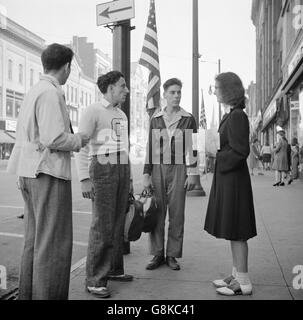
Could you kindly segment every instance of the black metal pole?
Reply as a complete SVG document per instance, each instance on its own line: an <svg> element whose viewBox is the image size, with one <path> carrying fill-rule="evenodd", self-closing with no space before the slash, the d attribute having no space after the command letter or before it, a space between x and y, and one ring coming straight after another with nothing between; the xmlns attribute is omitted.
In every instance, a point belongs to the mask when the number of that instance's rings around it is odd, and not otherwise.
<svg viewBox="0 0 303 320"><path fill-rule="evenodd" d="M198 27L198 0L193 0L193 51L192 74L192 113L195 119L197 127L199 126L199 57L200 59L199 50ZM195 189L187 193L188 196L207 196L199 180L199 185L197 185Z"/></svg>
<svg viewBox="0 0 303 320"><path fill-rule="evenodd" d="M130 81L131 75L130 65L131 61L130 52L131 29L130 24L130 20L126 20L118 23L114 28L113 33L113 70L120 71L124 75L127 86L130 91L131 85ZM130 134L130 93L122 107L122 109L125 113L128 119L128 134ZM123 251L125 255L130 253L130 242L124 242L124 246Z"/></svg>
<svg viewBox="0 0 303 320"><path fill-rule="evenodd" d="M199 50L198 29L198 0L193 0L193 53L192 74L192 113L196 121L196 122L198 126L199 120Z"/></svg>

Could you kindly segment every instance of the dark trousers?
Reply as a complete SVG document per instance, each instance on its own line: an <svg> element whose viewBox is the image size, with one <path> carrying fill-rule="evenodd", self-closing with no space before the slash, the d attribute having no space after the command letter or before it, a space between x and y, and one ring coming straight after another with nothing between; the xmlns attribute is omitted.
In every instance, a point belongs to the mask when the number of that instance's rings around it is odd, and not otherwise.
<svg viewBox="0 0 303 320"><path fill-rule="evenodd" d="M41 173L36 179L26 178L20 178L20 187L25 203L24 218L25 233L24 244L24 248L21 261L19 284L19 300L64 300L68 299L72 250L72 205L71 182L55 178Z"/></svg>
<svg viewBox="0 0 303 320"><path fill-rule="evenodd" d="M95 195L92 205L92 210L93 214L89 237L86 268L86 285L92 287L99 287L107 285L107 278L109 274L117 275L124 274L123 255L124 231L125 216L128 203L129 190L130 184L130 169L128 164L112 164L109 160L108 164L103 158L101 162L94 156L90 166L90 178L93 184Z"/></svg>

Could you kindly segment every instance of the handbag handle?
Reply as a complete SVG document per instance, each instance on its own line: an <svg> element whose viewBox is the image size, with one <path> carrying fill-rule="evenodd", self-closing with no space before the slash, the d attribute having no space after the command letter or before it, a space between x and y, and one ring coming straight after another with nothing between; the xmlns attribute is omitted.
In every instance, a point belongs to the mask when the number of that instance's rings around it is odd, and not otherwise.
<svg viewBox="0 0 303 320"><path fill-rule="evenodd" d="M152 187L148 189L150 190L148 192L145 188L142 192L141 195L141 197L148 198L146 197L151 197L153 195L154 191Z"/></svg>

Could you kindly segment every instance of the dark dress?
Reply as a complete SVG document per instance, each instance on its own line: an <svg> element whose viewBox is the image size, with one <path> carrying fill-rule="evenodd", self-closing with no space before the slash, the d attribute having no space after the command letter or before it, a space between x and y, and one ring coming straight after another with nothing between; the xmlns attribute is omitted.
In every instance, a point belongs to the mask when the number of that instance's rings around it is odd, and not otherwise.
<svg viewBox="0 0 303 320"><path fill-rule="evenodd" d="M219 128L220 140L221 145L216 157L215 171L209 200L204 229L209 233L217 238L221 238L234 241L245 241L257 235L251 182L247 164L247 158L250 152L249 139L249 122L247 116L241 108L235 108L226 116L222 120Z"/></svg>

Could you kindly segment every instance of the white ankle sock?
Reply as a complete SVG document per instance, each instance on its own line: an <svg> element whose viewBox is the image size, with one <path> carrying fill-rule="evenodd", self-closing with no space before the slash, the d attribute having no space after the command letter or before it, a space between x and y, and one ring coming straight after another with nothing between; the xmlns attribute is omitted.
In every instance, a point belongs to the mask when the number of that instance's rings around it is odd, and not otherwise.
<svg viewBox="0 0 303 320"><path fill-rule="evenodd" d="M233 266L232 271L232 275L235 279L236 277L237 271L235 267Z"/></svg>
<svg viewBox="0 0 303 320"><path fill-rule="evenodd" d="M243 273L237 272L236 276L236 280L238 281L240 285L250 285L251 283L250 279L249 278L248 273Z"/></svg>

